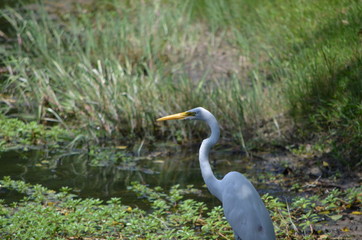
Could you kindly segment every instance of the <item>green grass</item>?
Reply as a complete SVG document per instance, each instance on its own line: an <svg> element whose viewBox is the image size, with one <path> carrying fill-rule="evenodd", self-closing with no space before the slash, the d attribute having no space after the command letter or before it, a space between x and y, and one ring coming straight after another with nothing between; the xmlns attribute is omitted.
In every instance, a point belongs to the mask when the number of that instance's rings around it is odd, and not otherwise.
<svg viewBox="0 0 362 240"><path fill-rule="evenodd" d="M190 187L183 189L177 185L172 187L168 192L159 187L151 188L134 182L130 189L139 196L134 206L123 205L121 198L113 198L106 202L93 198L81 199L70 193L71 189L64 187L58 192L46 188L40 185L31 185L21 181L15 181L6 176L0 183L0 187L7 191L15 191L25 195L19 202L6 203L0 200L0 238L5 239L71 239L75 238L100 239L233 239L233 232L223 216L222 208L219 206L209 209L205 203L193 200L189 197L200 192ZM361 204L361 188L352 188L344 191L335 189L326 194L294 198L293 203L289 205L269 195L264 195L263 199L271 214L278 239L326 239L332 236L323 230L327 221L336 221L349 214ZM148 211L137 208L137 202L147 203L149 207Z"/></svg>
<svg viewBox="0 0 362 240"><path fill-rule="evenodd" d="M14 44L3 49L4 58L1 63L7 68L6 81L2 83L4 94L9 94L16 99L15 107L23 114L32 116L34 120L43 121L56 115L59 120L89 131L94 136L112 136L152 138L158 134L189 136L195 132L202 133L204 128L192 126L183 123L171 124L167 128L155 125L155 119L162 115L186 110L198 106L203 106L215 114L223 127L224 134L239 143L245 143L251 148L254 139L275 140L280 132L292 125L289 119L293 119L303 129L298 136L325 135L332 139L333 154L338 159L352 165L359 164L362 154L359 145L362 139L362 112L361 33L362 8L359 1L344 0L326 1L281 1L238 1L234 0L196 1L148 1L140 2L103 0L92 5L78 6L73 12L62 9L44 10L46 9L16 11L11 9L2 10L2 14L13 27Z"/></svg>
<svg viewBox="0 0 362 240"><path fill-rule="evenodd" d="M9 86L16 85L16 89L10 89L22 97L19 101L28 103L28 111L40 120L47 115L44 106L49 107L61 117L69 116L82 122L82 126L100 128L110 134L114 132L126 136L133 134L142 135L154 135L154 120L162 114L185 110L198 106L204 106L218 115L231 118L230 128L239 125L238 129L242 129L246 118L251 121L259 108L254 102L258 91L262 91L261 86L255 85L255 90L245 87L251 84L245 79L240 79L231 71L232 77L220 81L207 72L205 65L212 56L227 47L236 52L234 58L238 61L239 49L226 41L229 30L226 29L215 35L207 30L205 23L191 24L194 20L182 11L183 6L158 7L157 3L148 3L144 6L133 6L111 3L101 11L78 14L63 14L63 22L51 20L46 12L40 10L40 18L30 11L25 15L10 11L7 17L21 37L22 45L15 46L16 56L11 53L5 64L11 68L14 74L9 77ZM19 83L21 76L28 81ZM191 75L199 75L201 78L192 78ZM246 95L253 96L249 100ZM252 105L253 110L247 108Z"/></svg>

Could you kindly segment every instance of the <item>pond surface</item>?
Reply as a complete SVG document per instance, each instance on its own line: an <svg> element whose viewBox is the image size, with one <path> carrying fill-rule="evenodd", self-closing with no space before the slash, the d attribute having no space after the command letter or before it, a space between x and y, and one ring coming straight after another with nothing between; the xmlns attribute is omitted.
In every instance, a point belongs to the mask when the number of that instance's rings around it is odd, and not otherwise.
<svg viewBox="0 0 362 240"><path fill-rule="evenodd" d="M35 184L40 184L50 189L57 190L64 186L72 188L74 193L83 198L89 197L107 200L113 197L121 197L124 204L134 205L134 201L137 199L135 194L127 189L131 182L138 181L151 187L162 186L167 192L172 185L178 184L182 187L190 185L202 190L197 198L211 205L219 205L219 201L209 193L204 184L200 171L197 153L198 148L183 148L176 145L170 147L154 148L150 150L145 149L138 154L129 153L128 160L131 164L116 163L106 164L102 166L92 166L90 154L82 152L53 152L42 149L25 150L13 150L0 153L0 177L9 176L15 180L23 180L28 183ZM270 173L270 169L255 159L251 162L245 155L228 150L219 151L215 150L211 154L211 159L218 159L213 162L215 175L220 179L229 171L238 171L251 178L254 185L261 195L268 192L274 195L279 195L279 186L272 186L253 181L252 176L259 174ZM1 192L0 197L8 201L17 200L22 197L12 192Z"/></svg>

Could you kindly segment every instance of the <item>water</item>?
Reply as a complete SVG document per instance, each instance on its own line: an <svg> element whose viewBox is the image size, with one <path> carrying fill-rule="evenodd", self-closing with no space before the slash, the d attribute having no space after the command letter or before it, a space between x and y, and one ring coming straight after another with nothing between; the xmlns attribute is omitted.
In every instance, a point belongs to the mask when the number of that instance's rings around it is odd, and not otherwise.
<svg viewBox="0 0 362 240"><path fill-rule="evenodd" d="M87 153L59 151L53 152L41 149L35 149L26 151L19 149L0 153L0 177L9 176L15 180L21 180L33 184L40 184L50 189L57 190L64 186L72 188L74 193L83 198L89 197L107 200L113 197L121 197L124 204L134 205L137 198L135 194L127 189L131 182L136 181L153 187L160 186L167 190L176 183L184 187L191 184L202 191L202 195L195 197L211 205L219 205L218 201L207 191L202 178L197 157L197 149L174 147L145 150L137 157L130 155L132 165L116 164L110 164L100 167L90 165L90 157ZM254 160L253 162L241 154L236 154L231 151L215 151L211 153L212 159L216 159L215 164L215 175L220 178L230 171L236 170L250 176L257 174L261 169L254 166L261 165ZM22 196L13 192L2 191L0 197L8 201L19 200ZM260 193L265 193L267 189L271 191L270 187L260 183L254 184Z"/></svg>

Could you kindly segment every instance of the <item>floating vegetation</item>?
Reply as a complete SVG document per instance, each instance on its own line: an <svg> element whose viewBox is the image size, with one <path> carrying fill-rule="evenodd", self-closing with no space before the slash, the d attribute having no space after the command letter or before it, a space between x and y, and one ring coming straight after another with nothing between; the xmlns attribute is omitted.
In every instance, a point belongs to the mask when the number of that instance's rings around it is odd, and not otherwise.
<svg viewBox="0 0 362 240"><path fill-rule="evenodd" d="M34 121L29 122L25 122L18 119L8 118L0 114L0 150L4 151L10 148L16 148L18 147L23 148L40 145L42 146L46 145L51 148L55 148L60 147L60 144L68 144L81 136L76 130L70 130L66 131L63 127L59 126L47 127Z"/></svg>
<svg viewBox="0 0 362 240"><path fill-rule="evenodd" d="M9 203L0 200L0 238L5 239L100 239L233 239L233 232L223 216L221 205L209 209L206 204L200 201L193 200L190 196L200 193L190 185L183 189L176 185L167 192L160 187L150 188L135 182L128 188L138 195L132 206L122 204L122 198L112 198L107 201L92 198L80 199L72 193L70 188L64 187L58 192L48 189L40 185L31 185L21 181L15 181L6 176L0 183L0 191L16 191L25 195L21 201ZM335 189L320 195L297 197L291 203L285 202L268 194L262 197L271 214L278 239L328 239L333 237L337 231L344 232L344 236L348 237L349 226L331 231L325 226L334 225L338 221L349 216L361 216L362 187L342 191ZM151 210L147 211L137 207L137 202L147 202Z"/></svg>

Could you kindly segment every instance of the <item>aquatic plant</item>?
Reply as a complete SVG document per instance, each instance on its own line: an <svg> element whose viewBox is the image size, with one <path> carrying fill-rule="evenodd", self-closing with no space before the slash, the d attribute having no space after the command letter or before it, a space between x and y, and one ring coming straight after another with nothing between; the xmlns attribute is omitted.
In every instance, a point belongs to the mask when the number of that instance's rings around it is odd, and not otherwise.
<svg viewBox="0 0 362 240"><path fill-rule="evenodd" d="M72 193L71 188L63 187L57 192L46 188L40 185L33 185L6 177L0 181L0 190L5 191L16 191L25 195L23 199L17 202L6 203L0 200L0 238L5 239L59 239L82 238L96 239L98 238L119 239L233 239L233 234L232 230L224 218L221 206L217 206L211 209L207 207L205 203L193 200L190 196L199 192L191 186L183 189L176 185L167 191L159 187L152 188L134 182L129 188L139 196L133 206L124 205L121 198L112 198L105 202L98 199L87 198L82 200ZM337 222L336 211L342 216L348 214L360 214L361 212L352 209L360 209L362 197L360 187L349 189L345 191L333 191L325 198L334 198L333 202L338 205L338 209L325 211L328 207L321 196L314 198L302 197L295 199L291 205L270 195L264 195L263 199L272 216L277 236L283 239L327 239L330 233L324 232L325 218ZM151 210L146 211L137 207L137 201L147 202Z"/></svg>
<svg viewBox="0 0 362 240"><path fill-rule="evenodd" d="M77 136L79 137L81 135L75 130L71 130L65 131L63 127L59 126L47 127L34 121L29 122L25 122L18 119L12 118L8 118L0 114L0 150L7 150L11 148L17 147L24 148L31 146L40 145L46 145L51 148L56 148L63 144L68 144L72 141L76 140Z"/></svg>

